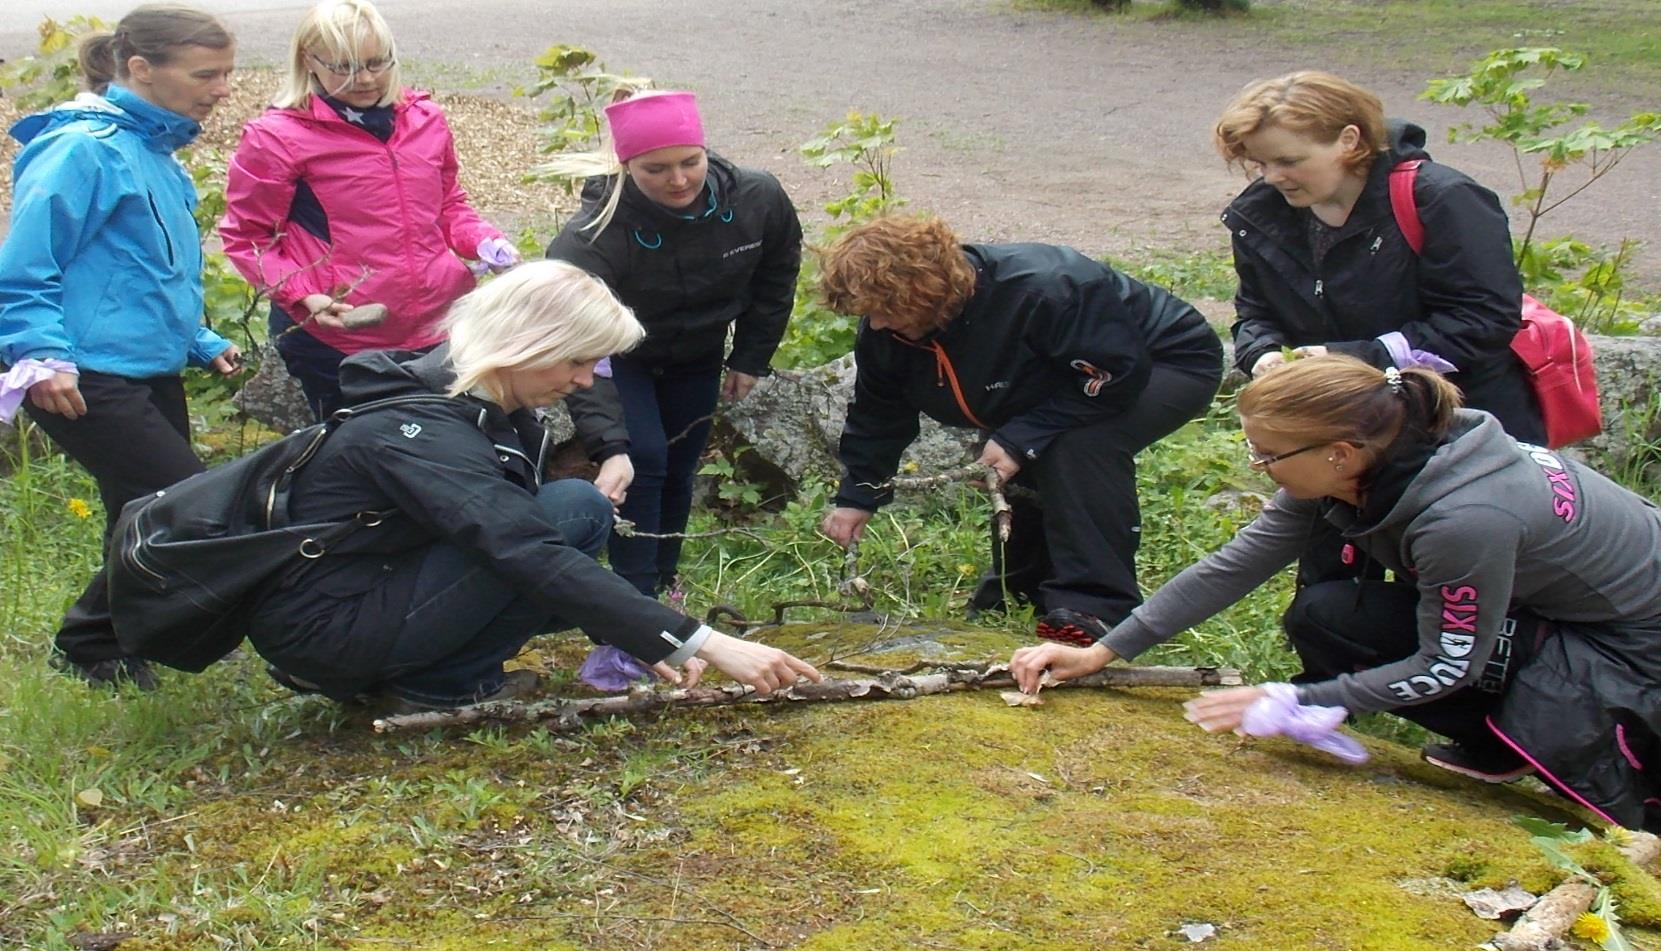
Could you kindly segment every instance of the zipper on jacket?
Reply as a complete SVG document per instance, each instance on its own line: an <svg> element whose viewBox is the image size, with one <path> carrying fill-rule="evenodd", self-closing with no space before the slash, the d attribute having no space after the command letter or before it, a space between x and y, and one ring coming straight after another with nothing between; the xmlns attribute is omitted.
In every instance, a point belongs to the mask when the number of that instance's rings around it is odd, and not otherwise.
<svg viewBox="0 0 1661 951"><path fill-rule="evenodd" d="M153 194L147 191L146 195L152 215L160 230L166 247L168 263L170 267L176 266L174 246L160 212Z"/></svg>
<svg viewBox="0 0 1661 951"><path fill-rule="evenodd" d="M1317 297L1322 297L1324 293L1324 281L1318 278L1317 278L1314 285L1314 295Z"/></svg>
<svg viewBox="0 0 1661 951"><path fill-rule="evenodd" d="M936 359L937 387L944 387L949 383L953 395L959 409L970 422L979 428L990 432L992 428L980 420L969 407L953 365L944 349L937 340L931 340L927 347L909 340L897 333L893 338L916 348L932 352Z"/></svg>

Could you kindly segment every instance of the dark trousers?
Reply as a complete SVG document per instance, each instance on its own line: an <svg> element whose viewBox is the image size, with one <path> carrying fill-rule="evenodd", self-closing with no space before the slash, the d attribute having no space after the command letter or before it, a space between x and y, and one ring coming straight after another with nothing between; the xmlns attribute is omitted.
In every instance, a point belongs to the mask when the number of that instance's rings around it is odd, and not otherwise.
<svg viewBox="0 0 1661 951"><path fill-rule="evenodd" d="M619 513L639 530L656 534L684 532L689 517L696 471L709 437L721 381L721 363L718 355L707 361L675 367L647 367L623 357L612 357L613 376L623 407L635 477ZM674 582L682 545L679 539L626 538L613 535L608 549L611 568L650 597Z"/></svg>
<svg viewBox="0 0 1661 951"><path fill-rule="evenodd" d="M513 657L531 637L570 627L545 603L532 598L494 570L482 556L446 543L435 543L390 561L376 587L336 612L341 622L316 631L296 632L289 625L262 626L256 617L249 638L264 658L287 673L319 684L326 695L343 700L375 690L434 706L458 706L490 694L501 687L504 661ZM602 548L613 521L612 505L592 484L582 480L562 480L542 486L536 501L566 543L593 557Z"/></svg>
<svg viewBox="0 0 1661 951"><path fill-rule="evenodd" d="M268 327L275 347L289 373L299 384L316 419L320 422L342 406L342 398L339 382L339 365L348 355L326 344L297 325L285 309L274 303L271 308Z"/></svg>
<svg viewBox="0 0 1661 951"><path fill-rule="evenodd" d="M1417 608L1420 599L1415 585L1383 581L1335 581L1306 586L1297 593L1283 618L1286 632L1305 669L1292 681L1309 684L1398 661L1419 651ZM1391 708L1391 712L1475 750L1500 751L1504 747L1485 726L1485 717L1496 708L1506 686L1533 650L1533 641L1539 627L1538 619L1527 614L1506 620L1513 631L1502 639L1477 685L1465 687L1428 702Z"/></svg>
<svg viewBox="0 0 1661 951"><path fill-rule="evenodd" d="M1037 460L1025 464L1013 484L1036 491L1037 500L1019 494L1010 498L1013 515L1011 538L1002 545L992 536L992 568L981 580L971 603L981 609L1001 607L1007 594L1034 602L1042 612L1065 607L1097 617L1111 625L1125 618L1142 600L1135 573L1141 526L1136 486L1135 454L1204 412L1218 389L1221 376L1203 376L1156 366L1143 392L1124 413L1060 435Z"/></svg>
<svg viewBox="0 0 1661 951"><path fill-rule="evenodd" d="M178 377L135 379L83 371L78 384L88 413L74 421L24 403L32 419L59 448L87 470L96 480L106 515L103 542L106 556L111 533L122 507L131 500L162 489L205 469L190 445L188 412L182 380ZM100 571L66 613L55 639L57 649L74 662L87 664L122 656L110 619L106 576Z"/></svg>

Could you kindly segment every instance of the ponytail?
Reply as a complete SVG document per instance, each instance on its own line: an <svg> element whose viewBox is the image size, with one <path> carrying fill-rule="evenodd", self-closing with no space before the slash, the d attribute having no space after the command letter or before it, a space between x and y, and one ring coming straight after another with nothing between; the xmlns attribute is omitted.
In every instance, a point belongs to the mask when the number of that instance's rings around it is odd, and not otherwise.
<svg viewBox="0 0 1661 951"><path fill-rule="evenodd" d="M1295 360L1251 382L1240 391L1237 404L1240 414L1266 429L1320 443L1346 442L1384 453L1401 437L1438 441L1448 433L1462 398L1457 388L1436 372L1420 368L1381 370L1347 355L1332 354Z"/></svg>
<svg viewBox="0 0 1661 951"><path fill-rule="evenodd" d="M120 66L116 53L116 39L113 33L100 31L84 36L78 48L78 60L87 88L100 96L106 91L109 84L117 77Z"/></svg>

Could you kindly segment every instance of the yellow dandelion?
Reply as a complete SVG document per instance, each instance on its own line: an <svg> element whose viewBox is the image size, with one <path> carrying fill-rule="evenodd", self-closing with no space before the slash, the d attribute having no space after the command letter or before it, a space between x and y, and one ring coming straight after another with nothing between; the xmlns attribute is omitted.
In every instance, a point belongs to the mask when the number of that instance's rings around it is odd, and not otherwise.
<svg viewBox="0 0 1661 951"><path fill-rule="evenodd" d="M1600 916L1587 911L1578 916L1571 929L1572 934L1579 939L1600 944L1609 939L1611 933L1608 923Z"/></svg>
<svg viewBox="0 0 1661 951"><path fill-rule="evenodd" d="M73 497L66 500L66 507L71 514L80 519L85 519L91 516L91 512L90 507L86 501L80 498Z"/></svg>
<svg viewBox="0 0 1661 951"><path fill-rule="evenodd" d="M957 570L961 575L975 574L978 570L977 566L971 563L961 563L957 566Z"/></svg>
<svg viewBox="0 0 1661 951"><path fill-rule="evenodd" d="M914 461L907 461L902 464L900 468L901 472L905 474L914 474L920 471L920 465Z"/></svg>

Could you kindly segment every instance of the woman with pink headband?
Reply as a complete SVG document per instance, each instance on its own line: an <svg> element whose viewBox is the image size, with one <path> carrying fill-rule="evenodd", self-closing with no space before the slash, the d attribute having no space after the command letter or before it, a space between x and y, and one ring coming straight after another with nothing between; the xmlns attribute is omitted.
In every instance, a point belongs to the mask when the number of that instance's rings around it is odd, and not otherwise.
<svg viewBox="0 0 1661 951"><path fill-rule="evenodd" d="M645 342L627 354L611 358L611 370L625 415L634 472L629 491L602 486L614 498L622 494L619 512L645 533L679 533L688 521L694 477L718 400L741 401L768 369L792 311L801 250L801 230L794 207L776 179L768 172L738 167L708 151L695 97L689 92L651 92L615 103L605 109L613 147L609 153L558 157L548 168L556 174L591 175L583 191L583 211L551 242L546 256L571 262L602 278L648 330ZM680 554L680 541L612 536L609 549L612 568L646 594L655 594L673 583Z"/></svg>

